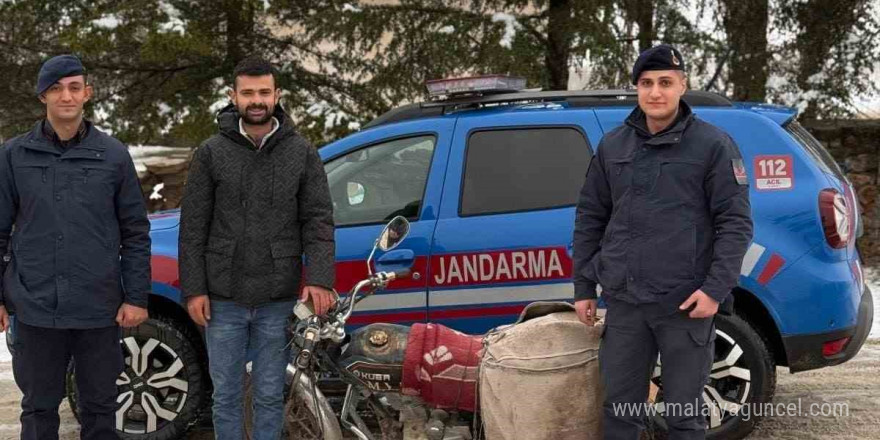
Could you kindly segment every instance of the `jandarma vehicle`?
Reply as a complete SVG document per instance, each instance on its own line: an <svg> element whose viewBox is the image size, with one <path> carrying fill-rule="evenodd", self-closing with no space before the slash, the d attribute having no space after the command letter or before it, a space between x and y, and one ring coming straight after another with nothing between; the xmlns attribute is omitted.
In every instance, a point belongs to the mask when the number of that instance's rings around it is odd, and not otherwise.
<svg viewBox="0 0 880 440"><path fill-rule="evenodd" d="M345 292L367 275L364 262L382 226L398 214L411 221L411 233L399 247L376 260L379 271L411 266L412 277L364 301L348 324L437 322L474 335L512 321L525 305L536 300L573 300L571 256L574 205L589 162L603 134L621 124L636 102L635 90L525 92L509 77L492 76L430 82L434 99L390 110L356 133L320 149L334 202L336 224L338 291ZM771 401L779 365L793 373L839 364L855 356L869 333L873 315L871 295L864 281L856 240L861 231L857 201L849 182L828 152L797 122L795 109L772 105L733 102L717 94L692 91L684 96L698 117L722 128L734 138L744 155L755 226L754 238L744 259L735 296L735 313L718 316L715 362L703 396L711 409L709 438L740 439L749 433L758 419L739 415L740 406ZM179 437L209 405L210 388L203 337L182 308L177 266L178 211L152 215L153 279L149 322L125 333L121 343L126 355L126 370L118 381L121 405L116 424L123 438L160 439ZM661 388L654 401L660 415L663 411L659 363L652 379ZM232 255L232 246L212 246L209 238L208 251ZM663 429L662 417L654 422Z"/></svg>

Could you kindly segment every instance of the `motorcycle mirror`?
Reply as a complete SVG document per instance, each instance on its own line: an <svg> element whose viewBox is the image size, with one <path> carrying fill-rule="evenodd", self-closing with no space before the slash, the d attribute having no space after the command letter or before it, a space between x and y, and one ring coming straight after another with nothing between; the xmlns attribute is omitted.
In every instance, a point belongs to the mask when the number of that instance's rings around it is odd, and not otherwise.
<svg viewBox="0 0 880 440"><path fill-rule="evenodd" d="M396 216L387 224L379 236L377 243L378 248L384 251L388 251L398 246L405 238L408 234L410 229L410 225L407 219L402 216Z"/></svg>

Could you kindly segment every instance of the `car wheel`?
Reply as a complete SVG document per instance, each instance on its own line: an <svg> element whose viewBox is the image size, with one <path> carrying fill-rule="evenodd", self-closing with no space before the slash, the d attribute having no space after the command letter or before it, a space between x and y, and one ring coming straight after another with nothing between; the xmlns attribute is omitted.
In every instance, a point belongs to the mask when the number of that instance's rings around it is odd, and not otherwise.
<svg viewBox="0 0 880 440"><path fill-rule="evenodd" d="M124 370L117 380L118 397L117 402L121 405L116 414L116 426L119 437L128 440L163 440L179 438L198 420L199 414L208 398L209 383L203 358L195 343L200 336L190 331L185 326L160 316L151 318L136 328L124 329L120 342L124 357ZM67 395L70 406L77 417L77 399L75 381L76 366L72 363L67 376Z"/></svg>
<svg viewBox="0 0 880 440"><path fill-rule="evenodd" d="M775 364L772 356L761 337L748 322L735 315L717 315L715 320L716 332L714 361L710 374L709 382L704 386L703 401L707 406L708 424L707 439L737 440L746 437L754 428L761 418L754 413L764 404L771 402L775 391L776 377ZM655 439L666 438L666 424L663 418L662 383L660 379L661 366L659 361L652 376L652 384L659 389L652 401L657 412L651 421L650 428Z"/></svg>

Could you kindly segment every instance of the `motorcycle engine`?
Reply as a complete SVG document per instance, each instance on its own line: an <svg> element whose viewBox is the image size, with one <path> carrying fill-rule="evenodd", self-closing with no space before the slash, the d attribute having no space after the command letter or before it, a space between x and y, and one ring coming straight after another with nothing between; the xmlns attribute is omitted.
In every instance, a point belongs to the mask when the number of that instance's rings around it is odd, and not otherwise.
<svg viewBox="0 0 880 440"><path fill-rule="evenodd" d="M392 324L378 323L362 327L350 333L350 341L343 350L338 360L339 365L357 378L369 390L380 393L400 393L401 387L404 358L410 327Z"/></svg>
<svg viewBox="0 0 880 440"><path fill-rule="evenodd" d="M401 393L405 355L411 328L407 326L380 323L362 327L350 333L350 341L343 349L337 361L338 365L353 375L368 389L378 394L380 403L394 412L395 425L402 435L402 440L471 440L470 425L467 420L460 419L457 412L449 413L442 410L433 410L425 406L421 398L405 395Z"/></svg>

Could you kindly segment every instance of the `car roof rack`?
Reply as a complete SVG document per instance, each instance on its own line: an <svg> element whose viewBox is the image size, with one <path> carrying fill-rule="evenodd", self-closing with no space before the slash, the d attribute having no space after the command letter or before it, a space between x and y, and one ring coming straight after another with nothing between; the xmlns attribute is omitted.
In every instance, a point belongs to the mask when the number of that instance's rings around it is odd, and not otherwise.
<svg viewBox="0 0 880 440"><path fill-rule="evenodd" d="M591 107L634 106L637 102L637 94L635 90L584 90L582 91L539 91L480 95L410 104L395 108L381 115L364 126L364 129L391 123L445 115L456 111L481 108L487 106L551 102L565 102L571 107ZM719 107L733 107L733 103L727 98L714 92L698 91L687 91L683 98L690 106Z"/></svg>

